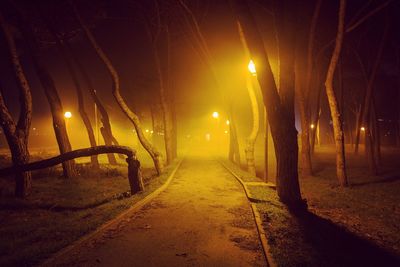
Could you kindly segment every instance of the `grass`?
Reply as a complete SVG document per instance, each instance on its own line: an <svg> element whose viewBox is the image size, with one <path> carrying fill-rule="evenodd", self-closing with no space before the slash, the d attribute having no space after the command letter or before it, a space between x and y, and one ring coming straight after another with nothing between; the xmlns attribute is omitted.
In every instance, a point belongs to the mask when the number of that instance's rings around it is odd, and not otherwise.
<svg viewBox="0 0 400 267"><path fill-rule="evenodd" d="M273 256L279 266L400 266L400 193L400 186L399 151L384 150L383 159L384 165L382 174L378 176L370 176L363 156L348 155L348 164L350 187L346 188L339 188L335 174L335 159L331 147L318 150L314 159L315 176L306 177L300 176L300 184L303 197L307 199L309 212L292 214L284 205L280 203L275 190L265 186L248 186L253 197L263 201L256 204L263 219L263 224L271 250ZM257 179L233 164L228 163L229 167L235 171L246 183ZM258 166L262 165L262 158L258 157ZM257 171L262 174L262 167Z"/></svg>
<svg viewBox="0 0 400 267"><path fill-rule="evenodd" d="M60 177L62 171L58 168L36 171L33 176L33 193L25 200L19 200L12 197L13 187L12 179L0 180L1 195L0 200L0 266L29 266L37 264L51 255L85 235L93 231L106 222L110 220L161 186L176 165L176 162L167 167L165 173L159 177L155 176L154 169L147 167L152 163L145 162L142 170L146 186L144 192L130 197L111 198L129 190L126 165L116 166L104 165L101 171L95 172L81 164L80 170L81 176L73 179L67 180ZM112 199L112 201L92 208L77 210L70 209L58 211L55 207L81 208L94 203L98 203L105 199ZM43 205L50 208L37 208ZM27 208L27 206L34 204L32 208Z"/></svg>

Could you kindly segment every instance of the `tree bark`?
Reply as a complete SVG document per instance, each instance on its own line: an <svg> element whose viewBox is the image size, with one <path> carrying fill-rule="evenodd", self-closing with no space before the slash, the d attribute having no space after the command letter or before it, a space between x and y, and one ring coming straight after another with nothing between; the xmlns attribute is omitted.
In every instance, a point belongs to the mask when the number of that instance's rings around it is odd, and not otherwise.
<svg viewBox="0 0 400 267"><path fill-rule="evenodd" d="M142 145L152 158L156 170L158 175L162 174L163 168L163 163L161 154L157 150L146 138L144 135L141 124L139 118L128 106L123 98L120 93L120 81L119 76L116 70L107 56L98 44L96 40L91 32L80 16L75 6L73 6L76 17L80 24L93 48L99 57L103 62L107 68L112 78L113 84L112 92L115 99L123 112L132 123L134 126L138 136L139 140Z"/></svg>
<svg viewBox="0 0 400 267"><path fill-rule="evenodd" d="M0 11L0 26L3 32L5 40L7 44L11 64L14 71L14 75L16 79L20 97L20 112L18 122L15 123L4 101L2 91L3 88L0 88L0 122L8 144L12 158L13 166L19 166L29 162L28 139L32 116L32 101L31 90L20 61L15 42L9 27L3 17L2 13ZM31 191L32 180L30 172L15 172L15 195L22 198L26 197Z"/></svg>
<svg viewBox="0 0 400 267"><path fill-rule="evenodd" d="M334 138L336 149L336 172L339 183L342 186L347 186L348 182L346 170L345 153L344 140L344 136L341 116L336 96L333 87L333 79L335 70L339 59L342 46L343 42L344 28L344 23L346 4L346 0L340 0L340 4L338 18L338 27L334 50L331 58L327 73L325 84L327 96L332 118L333 124Z"/></svg>
<svg viewBox="0 0 400 267"><path fill-rule="evenodd" d="M27 44L36 74L37 74L43 88L50 107L53 121L53 126L54 130L60 153L65 153L71 151L71 146L66 128L63 109L60 97L50 74L43 63L40 57L39 46L33 30L30 25L21 14L18 14L18 21L24 38ZM77 174L75 166L75 162L72 160L63 162L63 174L65 178L75 177Z"/></svg>
<svg viewBox="0 0 400 267"><path fill-rule="evenodd" d="M281 63L281 71L280 76L290 75L285 79L281 79L284 84L280 83L280 90L284 89L285 92L280 96L275 83L268 56L264 49L264 45L255 22L246 1L242 0L231 0L237 18L241 24L245 36L248 43L250 53L256 66L259 66L257 70L257 76L264 99L264 104L266 106L277 159L277 190L280 200L285 203L290 207L297 208L304 208L306 203L302 201L299 187L297 167L298 153L297 136L297 132L294 125L293 88L294 84L292 83L294 74L293 65L291 69L289 66L293 61L293 53L289 52L285 57L280 57ZM290 32L285 34L291 34Z"/></svg>

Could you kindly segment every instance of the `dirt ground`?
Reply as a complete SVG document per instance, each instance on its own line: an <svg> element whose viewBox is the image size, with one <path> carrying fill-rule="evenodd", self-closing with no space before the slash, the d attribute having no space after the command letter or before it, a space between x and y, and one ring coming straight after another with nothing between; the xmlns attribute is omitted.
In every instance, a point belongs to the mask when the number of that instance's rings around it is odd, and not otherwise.
<svg viewBox="0 0 400 267"><path fill-rule="evenodd" d="M169 187L151 202L138 212L125 219L126 223L113 229L109 229L88 245L73 250L69 253L57 259L56 265L61 266L228 266L266 266L250 207L240 186L237 182L217 161L198 156L190 156L186 157Z"/></svg>

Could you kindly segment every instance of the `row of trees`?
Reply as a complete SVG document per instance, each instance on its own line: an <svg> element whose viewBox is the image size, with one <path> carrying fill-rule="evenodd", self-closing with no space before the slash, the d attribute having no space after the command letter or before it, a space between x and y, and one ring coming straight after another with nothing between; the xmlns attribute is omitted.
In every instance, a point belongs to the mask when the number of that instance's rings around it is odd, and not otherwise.
<svg viewBox="0 0 400 267"><path fill-rule="evenodd" d="M294 101L296 100L301 121L301 150L300 165L305 175L313 175L312 160L312 154L315 141L315 131L310 136L310 125L318 125L321 106L321 97L320 90L321 76L325 77L324 84L333 126L333 137L336 149L336 172L338 181L341 186L348 186L348 179L346 169L344 131L344 99L342 61L344 35L349 33L389 5L391 1L387 1L373 8L370 7L370 2L366 3L347 25L345 25L346 1L340 0L337 18L338 22L336 38L321 48L319 52L315 53L315 38L322 1L316 0L310 22L309 27L305 28L298 27L300 19L305 19L303 11L289 1L280 1L272 6L273 22L269 25L275 29L279 62L278 81L271 70L270 56L265 47L265 40L246 0L231 1L237 19L240 23L239 31L247 56L253 59L257 68L257 77L264 98L263 103L267 110L277 161L277 191L281 200L291 206L303 206L301 198L298 180L298 148L294 117ZM360 131L365 130L366 148L366 153L372 174L378 174L380 158L379 133L376 111L373 100L373 89L388 32L388 18L384 24L385 25L372 67L369 76L361 62L365 79L365 91L363 100L356 113L356 120L354 147L357 152L359 141ZM320 57L329 52L328 48L334 47L327 67L321 72ZM311 118L312 113L311 106L312 86L317 92L315 120ZM254 173L254 155L247 153L252 150L246 147L246 155L250 155L248 162L248 169ZM339 64L338 86L340 90L334 88L335 74ZM252 104L254 121L258 119L258 113Z"/></svg>
<svg viewBox="0 0 400 267"><path fill-rule="evenodd" d="M249 171L255 174L254 146L259 130L260 111L257 104L262 101L265 117L265 133L270 128L277 160L277 191L281 200L291 206L304 206L299 187L298 176L299 147L295 125L295 101L299 111L301 126L300 166L304 174L313 175L312 153L315 145L316 131L310 129L310 124L319 129L324 87L326 93L333 129L333 138L336 149L336 172L340 186L347 186L345 151L345 130L347 129L357 153L361 128L365 129L368 160L372 173L379 172L379 133L374 96L374 87L389 30L390 21L386 21L373 64L369 70L358 49L350 49L353 45L346 41L351 32L386 10L392 1L388 0L372 6L370 1L361 6L351 19L346 20L346 0L338 0L338 6L334 6L337 20L336 37L331 36L321 44L317 40L319 25L332 26L321 22L321 10L326 2L319 0L305 4L301 8L289 1L271 1L270 5L262 4L268 11L269 17L261 19L254 10L255 3L250 4L245 0L229 0L232 13L243 48L245 61L253 60L257 70L256 77L247 76L247 85L253 117L252 131L246 141L245 155ZM64 2L69 17L73 17L73 31L57 29L57 9L52 5L44 7L26 4L19 6L11 2L2 5L1 10L14 10L6 16L16 15L16 21L1 17L1 24L21 95L21 111L19 121L14 123L2 97L0 103L2 125L13 155L13 164L18 165L29 162L28 141L32 105L29 83L26 78L16 48L14 35L10 30L10 22L21 32L35 69L49 102L53 118L53 124L61 154L71 150L62 111L62 104L53 80L43 61L37 32L47 32L63 57L65 66L76 88L79 110L87 131L91 146L96 146L93 130L85 110L85 103L82 91L84 87L88 88L92 100L99 108L102 124L101 132L106 145L118 144L113 134L109 116L93 85L92 79L69 42L72 36L83 35L106 68L112 80L112 93L116 102L125 116L133 124L141 144L153 159L155 168L160 175L163 169L163 160L160 153L144 134L139 117L127 103L121 94L120 76L112 61L96 38L88 18L82 15L82 8L72 2ZM217 70L215 58L200 25L198 5L181 0L161 1L154 0L148 2L120 1L122 6L127 5L137 11L129 18L131 23L139 23L147 34L158 85L156 92L152 92L156 100L151 106L159 106L161 110L167 165L177 156L176 123L173 107L173 94L170 86L171 36L177 33L185 37L211 74L223 100L225 110L228 115L230 131L229 159L240 164L240 151L231 95L225 90ZM362 71L366 90L361 90L362 100L351 101L350 94L345 95L343 74L344 62L351 50ZM24 197L29 191L30 177L28 173L17 174L17 194ZM75 175L74 161L63 163L64 175L69 178ZM279 64L277 73L273 73L271 66L271 56L278 58ZM268 136L265 140L266 169L268 166ZM353 111L355 119L345 119L347 110ZM111 165L116 163L115 156L109 153L108 158ZM98 159L94 155L91 160L94 167L98 166ZM364 41L369 36L364 33L359 38ZM270 29L267 34L261 30L262 26ZM262 94L263 100L257 99L258 92ZM354 128L349 127L350 121L354 121ZM80 82L79 76L83 78L84 86ZM33 23L38 18L42 23ZM269 171L265 170L266 179Z"/></svg>
<svg viewBox="0 0 400 267"><path fill-rule="evenodd" d="M32 117L32 100L30 83L26 77L20 54L17 50L17 37L12 29L18 29L22 37L24 52L28 54L47 98L53 120L53 127L61 155L72 150L65 124L62 102L54 81L43 59L39 35L42 31L48 34L62 56L63 62L72 80L76 90L79 112L87 131L91 147L97 146L92 125L85 109L85 102L82 88L87 88L93 101L99 109L102 123L101 132L106 145L119 145L113 134L109 115L103 103L99 97L93 85L92 78L70 44L69 38L74 37L73 32L63 31L56 29L55 10L53 5L42 6L28 3L18 3L11 1L0 5L0 25L7 44L10 63L14 70L14 74L20 94L20 117L16 123L4 100L2 90L0 94L0 120L11 152L13 166L23 165L29 162L28 140ZM126 103L120 91L120 80L119 75L112 62L103 50L89 27L80 14L79 9L71 0L68 4L78 24L73 30L83 32L92 47L107 69L112 79L112 93L121 110L132 123L136 131L140 143L149 154L153 160L156 171L160 175L163 171L164 162L161 154L145 136L139 118ZM161 66L158 43L158 36L162 30L168 38L168 27L161 24L161 18L157 10L159 24L154 33L149 27L148 31L153 50L155 67L157 71L159 83L159 99L163 116L165 144L168 165L177 156L176 127L173 122L172 110L166 91L167 78ZM18 172L15 177L16 185L15 194L19 197L25 197L31 192L31 172ZM63 174L65 178L75 177L77 173L74 160L63 161ZM99 163L96 155L91 155L91 166L98 169ZM108 162L113 165L117 163L114 154L108 154ZM81 84L79 77L83 77L85 85ZM35 23L34 19L40 19L40 23ZM11 17L17 18L12 21Z"/></svg>

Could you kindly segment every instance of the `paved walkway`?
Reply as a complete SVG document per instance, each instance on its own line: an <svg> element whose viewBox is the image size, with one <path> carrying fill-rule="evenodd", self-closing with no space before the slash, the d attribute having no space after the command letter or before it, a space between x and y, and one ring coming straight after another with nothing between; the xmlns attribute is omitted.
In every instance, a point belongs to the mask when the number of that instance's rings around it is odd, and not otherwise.
<svg viewBox="0 0 400 267"><path fill-rule="evenodd" d="M126 223L116 229L111 229L99 240L92 242L90 246L82 247L80 251L71 253L58 259L57 265L66 266L266 266L258 238L256 227L253 220L250 207L238 182L216 161L199 157L189 157L184 160L168 188L134 215L126 219Z"/></svg>

